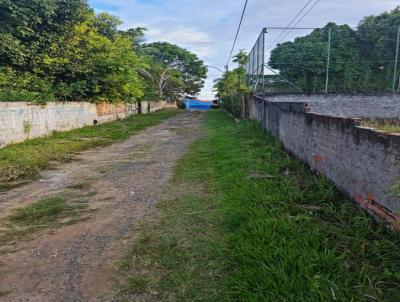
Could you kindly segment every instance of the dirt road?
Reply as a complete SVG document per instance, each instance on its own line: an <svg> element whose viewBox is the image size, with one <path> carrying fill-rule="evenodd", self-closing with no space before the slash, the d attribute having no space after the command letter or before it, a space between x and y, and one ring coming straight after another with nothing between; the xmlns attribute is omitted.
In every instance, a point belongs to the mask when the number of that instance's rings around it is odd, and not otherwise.
<svg viewBox="0 0 400 302"><path fill-rule="evenodd" d="M111 279L115 262L125 251L134 233L135 227L147 215L152 211L169 179L176 161L184 154L190 144L201 134L200 125L203 118L201 114L182 113L134 136L127 141L104 148L87 151L77 156L78 160L61 166L57 170L43 171L40 180L12 190L0 196L0 217L4 217L13 209L47 197L60 195L86 199L92 212L87 219L55 230L42 232L35 239L18 244L15 250L1 255L1 268L0 290L10 292L0 298L0 301L55 301L59 302L98 301L110 301Z"/></svg>

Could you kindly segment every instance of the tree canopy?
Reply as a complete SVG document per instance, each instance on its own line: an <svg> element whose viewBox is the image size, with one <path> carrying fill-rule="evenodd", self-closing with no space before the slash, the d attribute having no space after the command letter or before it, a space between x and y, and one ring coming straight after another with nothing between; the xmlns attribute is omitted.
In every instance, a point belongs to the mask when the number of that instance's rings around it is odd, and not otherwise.
<svg viewBox="0 0 400 302"><path fill-rule="evenodd" d="M400 7L377 16L370 16L363 19L355 30L346 25L338 25L329 22L324 28L314 30L307 36L296 38L293 42L289 41L278 45L271 53L269 64L272 68L278 70L282 76L289 80L304 91L310 93L323 92L326 77L328 31L331 30L331 48L329 84L329 92L358 92L387 91L391 89L393 76L396 47L397 32L400 25Z"/></svg>
<svg viewBox="0 0 400 302"><path fill-rule="evenodd" d="M155 69L158 79L165 83L159 83L159 87L164 85L166 89L164 92L161 90L158 92L162 95L165 91L166 94L172 90L179 94L195 95L200 91L204 84L204 80L207 74L207 68L201 60L194 54L176 45L164 42L155 42L144 46L146 54L151 58L153 71Z"/></svg>
<svg viewBox="0 0 400 302"><path fill-rule="evenodd" d="M133 102L146 98L157 99L168 97L175 98L184 93L193 94L197 93L203 85L207 73L203 62L194 54L178 46L160 42L144 45L145 28L141 27L124 30L118 29L122 22L119 18L104 12L96 15L85 0L0 0L0 73L0 101L42 101L59 100L68 101L79 100L100 101L98 100ZM168 85L163 84L161 89L155 89L154 83L164 76L168 74Z"/></svg>
<svg viewBox="0 0 400 302"><path fill-rule="evenodd" d="M244 117L243 109L249 93L249 89L246 83L246 73L245 66L247 62L248 58L246 52L242 50L234 56L232 61L237 64L237 67L231 71L227 71L223 74L222 78L217 80L214 87L217 90L219 99L223 106L223 107L236 116L240 116Z"/></svg>

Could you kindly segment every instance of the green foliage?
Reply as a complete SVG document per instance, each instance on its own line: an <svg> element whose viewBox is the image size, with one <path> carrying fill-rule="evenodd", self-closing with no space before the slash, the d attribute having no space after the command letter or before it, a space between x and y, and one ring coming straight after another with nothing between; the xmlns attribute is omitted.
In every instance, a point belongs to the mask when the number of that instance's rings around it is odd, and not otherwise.
<svg viewBox="0 0 400 302"><path fill-rule="evenodd" d="M235 116L240 117L242 116L243 110L246 106L246 102L249 94L249 88L246 82L246 75L245 66L247 62L247 54L245 51L241 51L233 57L233 62L238 63L238 67L234 70L225 72L222 78L215 84L215 88L217 89L219 97L223 107Z"/></svg>
<svg viewBox="0 0 400 302"><path fill-rule="evenodd" d="M122 25L123 24L122 20L117 17L105 12L102 12L96 16L94 23L94 25L98 33L106 37L111 40L116 38L118 31L118 26Z"/></svg>
<svg viewBox="0 0 400 302"><path fill-rule="evenodd" d="M400 120L398 119L364 119L360 121L361 126L372 128L391 133L400 133Z"/></svg>
<svg viewBox="0 0 400 302"><path fill-rule="evenodd" d="M22 101L40 103L55 100L55 90L51 82L28 72L18 73L8 67L7 69L0 69L0 101L16 101L14 102Z"/></svg>
<svg viewBox="0 0 400 302"><path fill-rule="evenodd" d="M45 102L55 100L71 101L76 100L126 102L135 102L145 97L156 95L160 98L167 96L176 98L179 93L194 93L199 91L206 75L206 69L201 61L193 54L179 47L165 43L151 45L163 57L178 58L176 62L160 60L160 56L146 55L141 44L144 40L145 28L141 27L129 29L125 32L117 28L123 23L119 18L103 12L97 15L89 8L86 0L42 0L23 1L0 0L0 84L0 101L22 101ZM157 67L150 69L149 65L162 66L168 73L168 86L162 81L162 92L155 83L162 74ZM139 76L139 71L146 69L155 70L154 77L146 80Z"/></svg>
<svg viewBox="0 0 400 302"><path fill-rule="evenodd" d="M36 71L41 69L43 63L42 59L47 52L50 45L56 42L61 37L69 35L71 28L78 22L82 21L88 8L85 0L32 0L28 1L22 0L2 0L0 3L0 39L2 42L0 45L0 65L5 66L12 67L22 71Z"/></svg>
<svg viewBox="0 0 400 302"><path fill-rule="evenodd" d="M129 292L122 292L122 301L290 301L296 302L323 301L378 301L397 302L400 295L400 255L398 251L399 236L388 231L337 191L323 176L312 174L305 165L285 152L281 144L273 137L265 134L258 124L246 121L237 124L220 110L207 113L204 136L193 145L190 151L177 165L170 192L160 204L160 212L156 218L143 224L141 239L134 242L128 255L121 264L122 290L129 286L129 276L150 280L145 287Z"/></svg>
<svg viewBox="0 0 400 302"><path fill-rule="evenodd" d="M54 161L67 161L71 159L72 154L89 148L109 145L116 142L124 140L133 134L147 127L155 125L164 119L175 115L179 111L173 110L164 110L154 113L143 115L133 115L123 120L113 122L100 125L94 127L90 126L66 132L55 132L50 136L42 138L36 138L22 143L6 146L0 150L0 190L14 185L15 182L34 179L40 170L47 167Z"/></svg>
<svg viewBox="0 0 400 302"><path fill-rule="evenodd" d="M154 43L144 45L144 51L150 58L152 62L152 71L155 71L155 80L158 92L161 96L165 94L168 97L176 98L185 94L190 95L195 95L200 91L204 84L204 80L207 74L207 68L201 60L194 54L178 46L164 42L156 42Z"/></svg>
<svg viewBox="0 0 400 302"><path fill-rule="evenodd" d="M137 27L135 28L131 28L125 31L120 31L120 33L125 35L131 39L132 40L133 48L135 48L136 51L140 52L142 48L138 47L145 41L145 33L147 29L148 28L142 27Z"/></svg>
<svg viewBox="0 0 400 302"><path fill-rule="evenodd" d="M85 211L87 204L82 202L76 203L69 203L62 198L58 197L52 197L40 200L23 207L17 209L7 217L0 219L0 242L4 248L7 245L30 236L36 232L45 228L54 227L69 223L75 222Z"/></svg>
<svg viewBox="0 0 400 302"><path fill-rule="evenodd" d="M39 225L47 223L51 221L55 221L58 215L70 209L66 202L60 198L50 198L48 199L44 199L23 208L18 209L8 218L12 222L21 225Z"/></svg>
<svg viewBox="0 0 400 302"><path fill-rule="evenodd" d="M289 80L306 93L319 93L324 91L326 75L327 49L328 33L331 28L331 56L329 82L329 91L334 92L351 92L349 93L387 91L392 88L393 68L395 56L397 31L400 24L400 9L397 8L390 12L375 16L366 17L359 25L356 31L347 25L339 26L333 23L328 23L324 28L315 30L309 35L297 38L292 42L287 42L280 44L272 50L269 65L274 69L279 70L281 76Z"/></svg>

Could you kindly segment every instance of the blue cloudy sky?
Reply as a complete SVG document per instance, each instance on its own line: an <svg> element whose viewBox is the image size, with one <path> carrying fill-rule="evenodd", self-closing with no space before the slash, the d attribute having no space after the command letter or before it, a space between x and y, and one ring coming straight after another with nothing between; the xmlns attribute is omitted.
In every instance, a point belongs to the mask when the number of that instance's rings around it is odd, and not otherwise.
<svg viewBox="0 0 400 302"><path fill-rule="evenodd" d="M106 11L118 16L125 22L123 28L143 26L148 28L147 37L148 41L165 41L177 44L194 52L209 65L216 66L222 68L226 63L243 6L245 0L89 0L90 5L98 12ZM304 5L308 0L250 0L236 49L250 50L263 27L272 26L286 26L289 22ZM329 20L341 24L345 23L356 26L362 17L392 9L400 4L398 0L321 0L315 8L301 22L298 26L309 27L317 27L325 25ZM200 97L207 99L213 98L212 86L214 79L221 75L217 70L210 69L207 81Z"/></svg>

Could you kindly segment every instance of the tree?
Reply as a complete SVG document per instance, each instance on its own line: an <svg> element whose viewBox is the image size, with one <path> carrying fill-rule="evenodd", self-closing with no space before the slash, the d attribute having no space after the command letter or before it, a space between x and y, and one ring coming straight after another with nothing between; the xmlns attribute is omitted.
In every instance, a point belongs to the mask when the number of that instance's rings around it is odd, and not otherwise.
<svg viewBox="0 0 400 302"><path fill-rule="evenodd" d="M65 44L67 45L62 51L52 56L52 62L63 62L60 73L55 75L58 83L66 83L61 86L69 88L66 94L69 99L83 97L84 99L95 100L134 102L143 95L143 84L138 72L142 68L147 65L141 63L137 55L132 49L131 40L127 37L116 32L112 34L113 38L111 40L109 35L110 31L106 34L98 29L96 16L90 15L85 21L76 25L73 30L74 34L69 37Z"/></svg>
<svg viewBox="0 0 400 302"><path fill-rule="evenodd" d="M0 77L4 79L12 79L17 85L11 86L5 81L0 81L0 89L2 93L2 99L7 97L13 99L20 98L27 101L36 100L87 100L95 101L99 100L132 102L138 100L143 94L143 81L137 71L145 66L139 59L132 47L132 40L118 31L118 26L122 23L119 19L106 13L102 13L96 16L93 11L88 8L86 1L76 0L14 1L0 0L0 15L5 26L1 28L0 33L9 43L2 43L0 47L0 53L8 53L0 59ZM14 47L13 52L9 51L9 47Z"/></svg>
<svg viewBox="0 0 400 302"><path fill-rule="evenodd" d="M357 85L352 80L360 76L359 70L352 68L347 68L347 65L341 62L355 62L360 61L360 57L357 47L357 37L355 32L348 25L339 26L333 23L329 23L323 28L314 30L312 33L304 37L297 38L292 42L286 42L277 46L276 48L272 50L269 64L271 67L280 71L280 75L289 80L304 91L308 93L318 93L324 91L326 72L328 37L329 28L331 31L331 67L330 65L331 90L339 90L350 91L356 88ZM346 82L341 81L346 78Z"/></svg>
<svg viewBox="0 0 400 302"><path fill-rule="evenodd" d="M95 28L96 28L98 33L112 40L115 39L118 33L118 26L122 25L123 23L120 18L117 17L105 12L102 12L96 16L94 23Z"/></svg>
<svg viewBox="0 0 400 302"><path fill-rule="evenodd" d="M145 33L147 30L147 28L143 27L137 27L135 28L131 28L125 31L120 31L121 34L123 34L127 36L132 40L133 48L137 50L138 46L140 46L145 40Z"/></svg>
<svg viewBox="0 0 400 302"><path fill-rule="evenodd" d="M80 100L97 101L134 102L144 98L164 98L175 99L184 94L196 94L203 86L207 71L202 61L194 54L175 45L164 43L143 44L146 29L142 27L133 28L123 31L118 29L122 22L118 17L105 13L96 14L88 6L86 0L0 0L0 74L0 100L41 101L62 100L67 101Z"/></svg>
<svg viewBox="0 0 400 302"><path fill-rule="evenodd" d="M247 108L247 101L249 93L249 88L246 83L246 72L245 67L247 63L248 57L247 53L242 50L233 57L233 62L237 63L238 67L231 71L228 71L224 73L222 78L217 81L214 87L218 91L218 95L222 103L223 107L236 116L246 118L248 113Z"/></svg>
<svg viewBox="0 0 400 302"><path fill-rule="evenodd" d="M157 69L163 68L163 74L166 74L174 76L174 83L179 78L183 84L177 92L177 94L182 94L195 95L200 91L204 84L204 80L207 74L207 67L205 66L203 61L199 60L196 55L182 48L172 44L164 42L153 43L144 45L145 49L145 53L149 56L154 65L158 65Z"/></svg>
<svg viewBox="0 0 400 302"><path fill-rule="evenodd" d="M370 16L363 19L356 30L351 29L347 24L339 26L333 23L328 23L324 28L315 30L306 36L297 38L292 42L286 42L278 45L271 53L269 64L272 68L278 70L281 76L287 79L307 93L319 93L325 90L328 38L329 28L331 32L331 52L329 72L329 91L338 92L365 92L388 91L391 87L393 75L397 32L400 25L400 7L390 12L386 12L378 16Z"/></svg>
<svg viewBox="0 0 400 302"><path fill-rule="evenodd" d="M393 76L393 67L394 59L396 54L397 32L400 26L400 7L398 7L389 12L385 12L377 16L369 16L364 18L359 24L357 29L360 46L361 55L365 61L371 62L364 64L368 70L368 80L370 86L377 90L391 89Z"/></svg>
<svg viewBox="0 0 400 302"><path fill-rule="evenodd" d="M41 69L42 59L48 50L49 45L55 42L62 36L69 35L74 24L81 21L89 9L85 0L31 0L27 1L23 0L0 0L0 39L2 42L0 45L0 65L14 68L23 71L27 71L34 72Z"/></svg>

